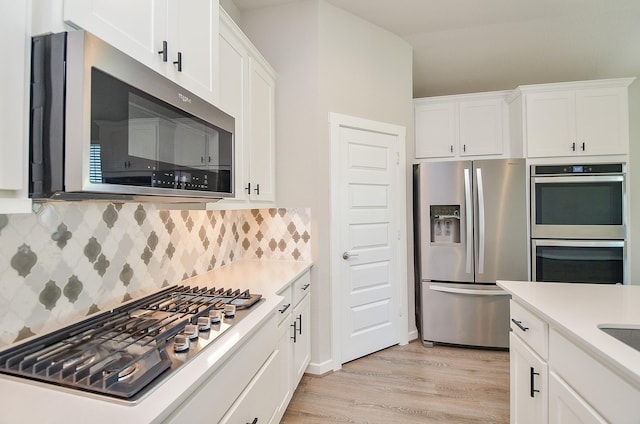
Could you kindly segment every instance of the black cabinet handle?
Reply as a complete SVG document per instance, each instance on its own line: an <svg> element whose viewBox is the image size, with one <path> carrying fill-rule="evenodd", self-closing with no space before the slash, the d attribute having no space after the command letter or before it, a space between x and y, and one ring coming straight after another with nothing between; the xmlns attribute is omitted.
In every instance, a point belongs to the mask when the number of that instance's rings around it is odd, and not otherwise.
<svg viewBox="0 0 640 424"><path fill-rule="evenodd" d="M584 141L581 145L582 151L584 152L586 148L585 143Z"/></svg>
<svg viewBox="0 0 640 424"><path fill-rule="evenodd" d="M168 52L167 41L163 41L162 44L162 50L158 51L158 54L162 55L162 60L163 62L167 62L168 58Z"/></svg>
<svg viewBox="0 0 640 424"><path fill-rule="evenodd" d="M572 151L574 151L575 153L576 149L576 143L574 143L576 142L572 143Z"/></svg>
<svg viewBox="0 0 640 424"><path fill-rule="evenodd" d="M450 152L453 153L453 145L450 145Z"/></svg>
<svg viewBox="0 0 640 424"><path fill-rule="evenodd" d="M463 152L466 152L466 144L463 144Z"/></svg>
<svg viewBox="0 0 640 424"><path fill-rule="evenodd" d="M259 184L256 184L256 188L254 190L258 196L259 194L260 196L260 189Z"/></svg>
<svg viewBox="0 0 640 424"><path fill-rule="evenodd" d="M297 319L299 321L299 325L298 332L301 336L302 334L302 315L300 314Z"/></svg>
<svg viewBox="0 0 640 424"><path fill-rule="evenodd" d="M525 331L529 330L529 328L522 325L522 321L519 321L512 318L511 321L523 331Z"/></svg>
<svg viewBox="0 0 640 424"><path fill-rule="evenodd" d="M201 156L201 163L204 163L204 156Z"/></svg>
<svg viewBox="0 0 640 424"><path fill-rule="evenodd" d="M310 286L309 282L308 284L307 284L301 288L301 290L306 291Z"/></svg>
<svg viewBox="0 0 640 424"><path fill-rule="evenodd" d="M183 53L179 52L177 53L178 57L177 61L174 61L173 64L178 66L177 67L178 72L182 72L182 54Z"/></svg>
<svg viewBox="0 0 640 424"><path fill-rule="evenodd" d="M533 398L535 397L535 393L538 392L539 394L539 390L534 389L534 376L539 375L541 375L535 371L533 367L530 367L530 397Z"/></svg>
<svg viewBox="0 0 640 424"><path fill-rule="evenodd" d="M297 341L297 323L295 320L294 323L289 326L293 327L293 337L289 337L294 340L293 341L295 344Z"/></svg>
<svg viewBox="0 0 640 424"><path fill-rule="evenodd" d="M245 423L248 424L256 424L258 423L258 419L257 417L250 423Z"/></svg>
<svg viewBox="0 0 640 424"><path fill-rule="evenodd" d="M279 310L280 313L284 313L291 305L292 304L285 304L283 308Z"/></svg>
<svg viewBox="0 0 640 424"><path fill-rule="evenodd" d="M246 186L245 189L247 192L247 194L250 194L251 187L251 183L250 182L247 184L247 188Z"/></svg>

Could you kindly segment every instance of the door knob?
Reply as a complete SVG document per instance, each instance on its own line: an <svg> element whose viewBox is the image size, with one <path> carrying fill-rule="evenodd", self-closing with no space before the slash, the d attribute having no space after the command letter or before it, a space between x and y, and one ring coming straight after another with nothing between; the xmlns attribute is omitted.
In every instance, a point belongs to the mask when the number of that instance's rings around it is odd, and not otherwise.
<svg viewBox="0 0 640 424"><path fill-rule="evenodd" d="M342 255L342 258L345 260L347 260L353 257L356 257L360 255L356 254L345 251Z"/></svg>

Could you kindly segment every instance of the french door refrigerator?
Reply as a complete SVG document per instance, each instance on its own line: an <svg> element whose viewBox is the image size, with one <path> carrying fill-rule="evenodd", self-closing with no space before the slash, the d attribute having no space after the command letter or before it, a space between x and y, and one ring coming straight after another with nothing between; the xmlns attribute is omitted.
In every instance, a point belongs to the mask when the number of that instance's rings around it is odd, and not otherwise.
<svg viewBox="0 0 640 424"><path fill-rule="evenodd" d="M421 304L416 309L423 342L427 346L439 343L501 348L508 348L509 320L509 295L495 284L497 280L524 280L528 279L527 235L526 168L524 159L489 160L423 163L414 165L414 210L417 301Z"/></svg>

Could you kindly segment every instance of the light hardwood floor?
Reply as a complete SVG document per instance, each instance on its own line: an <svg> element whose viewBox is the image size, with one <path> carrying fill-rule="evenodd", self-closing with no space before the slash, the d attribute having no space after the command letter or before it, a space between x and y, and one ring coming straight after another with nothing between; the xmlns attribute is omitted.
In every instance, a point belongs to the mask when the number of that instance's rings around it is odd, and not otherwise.
<svg viewBox="0 0 640 424"><path fill-rule="evenodd" d="M473 349L444 346L426 348L417 340L407 345L391 347L343 365L342 370L320 377L305 375L297 389L281 423L287 424L342 423L373 423L396 424L425 423L509 423L509 352L503 351Z"/></svg>

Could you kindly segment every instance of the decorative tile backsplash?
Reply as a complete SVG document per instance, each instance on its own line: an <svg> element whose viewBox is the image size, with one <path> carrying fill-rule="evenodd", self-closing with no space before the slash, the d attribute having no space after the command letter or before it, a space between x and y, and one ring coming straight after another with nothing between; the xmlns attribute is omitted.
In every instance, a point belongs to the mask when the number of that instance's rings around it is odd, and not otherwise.
<svg viewBox="0 0 640 424"><path fill-rule="evenodd" d="M37 213L0 216L0 348L27 337L48 332L95 312L112 308L124 302L240 259L311 260L309 209L262 209L225 211L159 210L153 204L81 202L41 204Z"/></svg>

